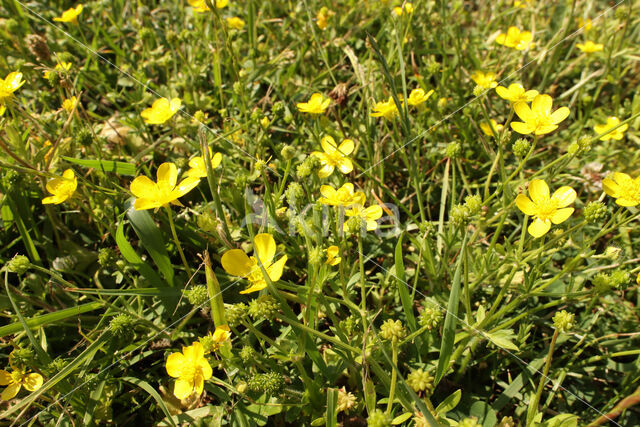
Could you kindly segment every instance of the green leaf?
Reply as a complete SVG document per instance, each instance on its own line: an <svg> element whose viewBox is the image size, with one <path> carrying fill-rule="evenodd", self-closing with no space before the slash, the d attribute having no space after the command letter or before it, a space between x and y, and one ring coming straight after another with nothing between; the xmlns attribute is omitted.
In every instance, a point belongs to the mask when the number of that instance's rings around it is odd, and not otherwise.
<svg viewBox="0 0 640 427"><path fill-rule="evenodd" d="M577 415L569 414L563 413L565 414L560 414L555 416L542 424L543 427L575 427L578 425L578 421L579 417Z"/></svg>
<svg viewBox="0 0 640 427"><path fill-rule="evenodd" d="M457 406L461 399L461 389L458 389L446 398L436 407L435 411L438 417L445 416L448 412L452 410Z"/></svg>
<svg viewBox="0 0 640 427"><path fill-rule="evenodd" d="M465 257L464 253L466 249L467 236L465 233L458 258L448 303L447 312L443 328L443 335L438 363L436 371L435 384L438 384L449 367L449 364L454 345L456 327L458 318L457 317L461 285L463 260Z"/></svg>
<svg viewBox="0 0 640 427"><path fill-rule="evenodd" d="M339 393L337 389L329 388L327 391L327 404L326 427L337 427L337 419L338 411L337 411L338 393Z"/></svg>
<svg viewBox="0 0 640 427"><path fill-rule="evenodd" d="M403 234L401 234L396 245L395 252L395 274L397 281L397 287L409 328L411 332L415 332L416 328L416 321L413 312L413 302L408 290L408 286L405 280L405 271L403 259L402 244Z"/></svg>
<svg viewBox="0 0 640 427"><path fill-rule="evenodd" d="M150 395L155 399L158 404L160 408L165 414L167 418L165 418L170 424L175 427L176 425L173 420L172 416L167 407L164 401L160 395L151 385L144 381L134 377L122 377L121 380L126 381L139 387L146 391Z"/></svg>
<svg viewBox="0 0 640 427"><path fill-rule="evenodd" d="M511 329L505 329L490 333L483 333L493 344L501 348L509 350L517 351L520 349L511 341L517 337Z"/></svg>
<svg viewBox="0 0 640 427"><path fill-rule="evenodd" d="M65 160L83 167L92 168L107 172L114 172L121 175L128 176L134 176L138 173L135 164L115 161L99 160L91 160L72 158L73 157L60 156Z"/></svg>
<svg viewBox="0 0 640 427"><path fill-rule="evenodd" d="M102 308L105 303L97 301L61 310L55 312L37 316L25 320L26 324L31 328L35 328L48 325L69 318L75 317L81 314ZM18 322L0 327L0 337L2 337L20 332L24 330L23 325Z"/></svg>
<svg viewBox="0 0 640 427"><path fill-rule="evenodd" d="M414 415L410 412L406 412L396 417L392 420L392 425L398 425L403 423L413 416Z"/></svg>
<svg viewBox="0 0 640 427"><path fill-rule="evenodd" d="M141 274L152 284L161 284L166 285L166 283L148 264L144 263L140 256L135 251L126 238L124 234L124 223L121 218L116 231L116 243L121 253L126 260L133 265L136 270Z"/></svg>
<svg viewBox="0 0 640 427"><path fill-rule="evenodd" d="M364 391L364 395L365 405L368 413L372 413L376 407L376 396L375 385L371 379L367 379L365 383Z"/></svg>

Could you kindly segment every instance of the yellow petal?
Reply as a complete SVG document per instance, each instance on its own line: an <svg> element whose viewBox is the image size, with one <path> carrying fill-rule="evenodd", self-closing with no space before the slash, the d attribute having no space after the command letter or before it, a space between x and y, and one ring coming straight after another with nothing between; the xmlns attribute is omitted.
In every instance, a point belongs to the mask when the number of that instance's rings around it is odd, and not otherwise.
<svg viewBox="0 0 640 427"><path fill-rule="evenodd" d="M538 205L543 203L549 199L550 195L549 188L545 181L538 179L534 179L529 182L528 192L532 200Z"/></svg>
<svg viewBox="0 0 640 427"><path fill-rule="evenodd" d="M336 191L332 186L328 185L322 185L320 189L320 192L322 196L328 199L332 199L336 196Z"/></svg>
<svg viewBox="0 0 640 427"><path fill-rule="evenodd" d="M158 182L164 181L168 183L171 188L175 187L177 180L177 166L173 163L167 162L160 165L157 171L157 178Z"/></svg>
<svg viewBox="0 0 640 427"><path fill-rule="evenodd" d="M42 385L44 380L40 374L36 373L32 373L24 376L23 382L25 389L29 391L35 391L39 389Z"/></svg>
<svg viewBox="0 0 640 427"><path fill-rule="evenodd" d="M203 379L206 380L210 379L212 376L212 369L208 361L203 356L203 358L199 360L197 364L201 368L202 372Z"/></svg>
<svg viewBox="0 0 640 427"><path fill-rule="evenodd" d="M355 146L354 142L350 139L346 139L339 145L338 150L344 155L350 155L353 151L355 147Z"/></svg>
<svg viewBox="0 0 640 427"><path fill-rule="evenodd" d="M552 199L555 199L558 203L558 208L563 208L573 203L577 196L576 191L572 188L568 186L562 186L556 190L553 194Z"/></svg>
<svg viewBox="0 0 640 427"><path fill-rule="evenodd" d="M328 154L332 154L336 152L337 148L337 143L336 145L334 138L328 135L324 136L321 140L321 146L324 152Z"/></svg>
<svg viewBox="0 0 640 427"><path fill-rule="evenodd" d="M551 221L547 220L543 221L537 218L528 226L528 231L533 237L538 238L542 236L548 232L551 226Z"/></svg>
<svg viewBox="0 0 640 427"><path fill-rule="evenodd" d="M11 373L5 370L0 370L0 386L6 386L10 384L13 381Z"/></svg>
<svg viewBox="0 0 640 427"><path fill-rule="evenodd" d="M632 199L627 199L627 198L623 196L624 197L620 197L616 200L616 204L620 206L627 207L631 207L636 206L639 204L638 200Z"/></svg>
<svg viewBox="0 0 640 427"><path fill-rule="evenodd" d="M196 395L201 395L203 391L204 387L204 380L203 375L199 374L196 374L194 378L194 386Z"/></svg>
<svg viewBox="0 0 640 427"><path fill-rule="evenodd" d="M516 198L516 204L521 211L525 214L531 216L535 215L538 209L535 203L524 194L519 194Z"/></svg>
<svg viewBox="0 0 640 427"><path fill-rule="evenodd" d="M220 164L222 160L222 154L220 153L215 153L211 159L211 165L213 169L217 168Z"/></svg>
<svg viewBox="0 0 640 427"><path fill-rule="evenodd" d="M510 91L506 88L502 86L497 86L495 89L496 92L501 98L509 100L510 96Z"/></svg>
<svg viewBox="0 0 640 427"><path fill-rule="evenodd" d="M285 254L277 261L270 266L267 270L268 275L272 282L277 282L281 278L285 264L288 258Z"/></svg>
<svg viewBox="0 0 640 427"><path fill-rule="evenodd" d="M551 221L555 224L559 224L567 220L572 214L574 212L574 208L563 208L555 211L551 217Z"/></svg>
<svg viewBox="0 0 640 427"><path fill-rule="evenodd" d="M186 398L193 394L194 384L184 379L177 379L174 385L174 394L177 398L181 400Z"/></svg>
<svg viewBox="0 0 640 427"><path fill-rule="evenodd" d="M364 215L367 220L375 220L379 219L382 215L383 213L383 209L378 205L373 205L363 210L364 211Z"/></svg>
<svg viewBox="0 0 640 427"><path fill-rule="evenodd" d="M528 123L520 122L511 122L510 125L512 129L518 133L525 135L532 133L535 129L534 126Z"/></svg>
<svg viewBox="0 0 640 427"><path fill-rule="evenodd" d="M514 105L514 109L519 118L525 122L530 123L535 122L536 117L532 110L527 104L522 102L523 103L517 103Z"/></svg>
<svg viewBox="0 0 640 427"><path fill-rule="evenodd" d="M544 126L538 126L535 130L535 135L544 135L553 131L559 127L556 125L546 125Z"/></svg>
<svg viewBox="0 0 640 427"><path fill-rule="evenodd" d="M160 202L154 199L142 198L137 198L134 203L134 209L137 210L142 210L153 209L161 207L162 205Z"/></svg>
<svg viewBox="0 0 640 427"><path fill-rule="evenodd" d="M606 178L602 180L603 188L606 194L612 197L616 198L620 197L620 193L621 187L614 180L607 178Z"/></svg>
<svg viewBox="0 0 640 427"><path fill-rule="evenodd" d="M156 184L152 180L145 176L139 176L134 179L131 183L130 188L131 192L137 197L149 196L153 194L156 194L157 190Z"/></svg>
<svg viewBox="0 0 640 427"><path fill-rule="evenodd" d="M249 287L239 292L241 294L246 294L260 291L266 288L267 286L266 281L262 280L254 282Z"/></svg>
<svg viewBox="0 0 640 427"><path fill-rule="evenodd" d="M241 277L247 277L251 272L254 266L254 265L248 256L241 249L233 249L224 253L221 258L221 265L226 272L231 275Z"/></svg>
<svg viewBox="0 0 640 427"><path fill-rule="evenodd" d="M190 356L192 360L192 361L196 363L200 360L204 358L204 349L201 343L197 341L196 341L190 346L191 352Z"/></svg>
<svg viewBox="0 0 640 427"><path fill-rule="evenodd" d="M338 168L343 174L347 174L353 171L353 166L352 161L348 158L345 157L340 160L338 164Z"/></svg>
<svg viewBox="0 0 640 427"><path fill-rule="evenodd" d="M182 353L175 352L169 355L166 362L166 369L169 376L176 378L180 377L183 367L187 364L187 360Z"/></svg>
<svg viewBox="0 0 640 427"><path fill-rule="evenodd" d="M66 200L58 196L50 196L42 199L42 203L45 204L59 204Z"/></svg>
<svg viewBox="0 0 640 427"><path fill-rule="evenodd" d="M201 178L197 177L190 176L181 181L174 191L178 194L178 197L182 197L189 192L199 184Z"/></svg>
<svg viewBox="0 0 640 427"><path fill-rule="evenodd" d="M272 235L267 233L262 233L255 236L254 241L254 253L263 265L266 267L271 264L276 252L276 244L274 239Z"/></svg>
<svg viewBox="0 0 640 427"><path fill-rule="evenodd" d="M13 383L4 389L0 396L1 400L9 400L13 398L17 395L21 388L21 384L19 383Z"/></svg>
<svg viewBox="0 0 640 427"><path fill-rule="evenodd" d="M550 95L542 94L544 95L539 95L535 97L532 103L532 107L531 108L534 114L538 116L549 116L552 106L553 101Z"/></svg>
<svg viewBox="0 0 640 427"><path fill-rule="evenodd" d="M335 168L332 164L327 163L323 162L324 163L322 167L318 170L318 174L317 172L319 178L326 178L330 176L333 172Z"/></svg>
<svg viewBox="0 0 640 427"><path fill-rule="evenodd" d="M624 184L630 185L633 181L630 175L620 172L614 172L613 177L614 180L621 185Z"/></svg>
<svg viewBox="0 0 640 427"><path fill-rule="evenodd" d="M551 121L553 124L557 124L561 122L567 118L569 116L570 112L569 108L565 107L560 107L562 108L559 108L550 115Z"/></svg>

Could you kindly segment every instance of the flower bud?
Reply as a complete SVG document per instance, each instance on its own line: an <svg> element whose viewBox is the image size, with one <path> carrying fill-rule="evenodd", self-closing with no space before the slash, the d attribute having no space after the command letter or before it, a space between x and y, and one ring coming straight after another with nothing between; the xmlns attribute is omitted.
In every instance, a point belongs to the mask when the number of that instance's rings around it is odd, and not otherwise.
<svg viewBox="0 0 640 427"><path fill-rule="evenodd" d="M599 201L595 201L593 202L589 202L585 207L583 212L585 219L588 223L594 223L601 222L606 216L607 212L607 208L605 204Z"/></svg>
<svg viewBox="0 0 640 427"><path fill-rule="evenodd" d="M209 299L208 294L207 287L203 285L197 285L183 292L184 296L188 299L189 303L195 307L199 307L207 303Z"/></svg>
<svg viewBox="0 0 640 427"><path fill-rule="evenodd" d="M255 320L263 318L267 320L271 320L275 317L278 312L280 308L279 304L272 296L268 295L262 295L257 298L251 301L248 308L248 314Z"/></svg>
<svg viewBox="0 0 640 427"><path fill-rule="evenodd" d="M421 369L412 371L407 378L407 384L416 392L425 392L429 395L433 392L434 386L433 382L435 378L427 372Z"/></svg>
<svg viewBox="0 0 640 427"><path fill-rule="evenodd" d="M8 261L6 265L9 272L15 273L19 275L24 274L30 268L31 264L29 260L30 259L23 255L15 255L12 259Z"/></svg>
<svg viewBox="0 0 640 427"><path fill-rule="evenodd" d="M458 142L452 142L447 145L446 150L446 157L453 159L458 158L462 152L462 148L460 143Z"/></svg>
<svg viewBox="0 0 640 427"><path fill-rule="evenodd" d="M530 148L530 143L527 139L520 138L513 143L512 149L515 156L521 158L525 157L528 152L529 152Z"/></svg>
<svg viewBox="0 0 640 427"><path fill-rule="evenodd" d="M567 332L574 327L574 314L569 313L564 310L556 313L553 317L553 321L554 327L560 332Z"/></svg>
<svg viewBox="0 0 640 427"><path fill-rule="evenodd" d="M400 320L395 320L389 319L383 323L380 328L380 335L385 339L391 341L398 341L405 337L406 332L402 323Z"/></svg>
<svg viewBox="0 0 640 427"><path fill-rule="evenodd" d="M392 424L392 419L391 415L381 410L377 409L368 415L367 424L368 427L390 427Z"/></svg>

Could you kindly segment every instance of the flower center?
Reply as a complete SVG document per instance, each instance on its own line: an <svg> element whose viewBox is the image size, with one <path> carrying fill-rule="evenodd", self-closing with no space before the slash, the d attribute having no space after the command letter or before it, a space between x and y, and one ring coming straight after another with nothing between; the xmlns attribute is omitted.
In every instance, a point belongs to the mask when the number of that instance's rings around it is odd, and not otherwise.
<svg viewBox="0 0 640 427"><path fill-rule="evenodd" d="M537 204L537 209L538 207L537 216L542 220L549 220L553 214L557 211L558 207L558 202L554 199L548 198Z"/></svg>
<svg viewBox="0 0 640 427"><path fill-rule="evenodd" d="M620 184L624 198L639 202L640 204L640 186L636 185L633 180L629 180Z"/></svg>

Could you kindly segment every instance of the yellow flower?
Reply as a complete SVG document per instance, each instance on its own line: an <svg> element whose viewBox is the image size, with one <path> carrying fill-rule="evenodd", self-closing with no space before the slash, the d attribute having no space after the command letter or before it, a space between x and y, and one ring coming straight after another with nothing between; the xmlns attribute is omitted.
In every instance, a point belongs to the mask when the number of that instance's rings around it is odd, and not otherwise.
<svg viewBox="0 0 640 427"><path fill-rule="evenodd" d="M514 3L514 7L519 8L525 8L528 4L532 2L534 0L525 0L519 1L521 0L515 0Z"/></svg>
<svg viewBox="0 0 640 427"><path fill-rule="evenodd" d="M141 114L146 124L162 124L169 120L181 107L181 99L177 98L173 98L170 102L168 98L160 98L153 102L152 107L146 109L141 112Z"/></svg>
<svg viewBox="0 0 640 427"><path fill-rule="evenodd" d="M413 13L414 9L412 3L404 3L402 6L398 7L394 7L393 12L396 16L401 16L406 13L406 14L410 14Z"/></svg>
<svg viewBox="0 0 640 427"><path fill-rule="evenodd" d="M521 84L517 83L513 83L507 88L498 85L495 89L496 93L502 98L509 101L514 104L520 102L530 102L540 93L535 90L525 90Z"/></svg>
<svg viewBox="0 0 640 427"><path fill-rule="evenodd" d="M327 109L331 102L331 98L325 98L322 94L318 93L314 93L311 97L308 102L304 103L298 103L297 107L300 112L312 114L322 114Z"/></svg>
<svg viewBox="0 0 640 427"><path fill-rule="evenodd" d="M602 182L605 193L610 196L616 198L616 203L621 206L630 207L640 205L640 176L634 179L625 173L615 172L613 175L613 179L605 178Z"/></svg>
<svg viewBox="0 0 640 427"><path fill-rule="evenodd" d="M579 17L578 20L578 25L580 28L584 28L584 31L587 32L592 29L592 24L593 26L592 20L588 18L586 20L581 17Z"/></svg>
<svg viewBox="0 0 640 427"><path fill-rule="evenodd" d="M1 118L4 114L6 110L6 107L2 104L0 104L0 116Z"/></svg>
<svg viewBox="0 0 640 427"><path fill-rule="evenodd" d="M72 64L69 62L60 62L56 64L55 69L57 71L67 71L71 68ZM44 78L48 79L50 75L50 71L48 70L44 70L46 71L43 71Z"/></svg>
<svg viewBox="0 0 640 427"><path fill-rule="evenodd" d="M519 194L516 198L516 204L523 213L534 218L533 222L528 226L528 232L536 238L541 237L549 231L551 224L559 224L567 220L574 211L574 208L566 207L574 202L577 196L575 190L568 186L562 186L550 196L549 188L544 180L535 179L529 182L528 192L531 199L523 194Z"/></svg>
<svg viewBox="0 0 640 427"><path fill-rule="evenodd" d="M5 79L0 79L0 103L4 103L6 99L12 97L14 92L18 89L26 82L22 80L22 73L18 72L12 72L7 75Z"/></svg>
<svg viewBox="0 0 640 427"><path fill-rule="evenodd" d="M407 103L412 106L417 106L427 101L434 92L434 90L430 90L429 92L425 93L423 89L418 88L413 90L412 90L407 100Z"/></svg>
<svg viewBox="0 0 640 427"><path fill-rule="evenodd" d="M383 212L382 208L378 205L374 205L364 208L362 204L357 204L350 209L345 211L346 215L351 217L358 216L363 219L366 223L366 231L372 231L377 229L377 224L376 220L380 218Z"/></svg>
<svg viewBox="0 0 640 427"><path fill-rule="evenodd" d="M548 95L537 95L533 100L531 108L525 103L520 102L514 105L515 112L523 122L512 122L511 126L513 130L521 134L528 134L533 133L536 135L543 135L551 132L557 129L559 123L566 119L571 111L566 107L562 107L551 113L553 99Z"/></svg>
<svg viewBox="0 0 640 427"><path fill-rule="evenodd" d="M72 169L68 169L63 172L62 177L55 178L51 180L46 184L46 188L49 193L53 194L53 196L43 198L42 203L45 204L59 204L71 198L77 187L77 180Z"/></svg>
<svg viewBox="0 0 640 427"><path fill-rule="evenodd" d="M189 5L193 7L195 12L202 13L210 10L205 1L206 0L188 0ZM211 3L215 5L217 9L221 9L227 6L229 0L211 0Z"/></svg>
<svg viewBox="0 0 640 427"><path fill-rule="evenodd" d="M496 78L496 74L492 72L485 73L481 71L477 71L470 77L480 88L486 89L495 88L497 85Z"/></svg>
<svg viewBox="0 0 640 427"><path fill-rule="evenodd" d="M240 277L247 278L249 282L249 287L239 293L244 294L259 291L266 288L267 284L260 267L257 262L259 260L272 282L276 282L281 278L285 264L288 256L284 255L274 263L273 261L276 254L276 244L272 235L267 233L262 233L255 236L254 241L254 256L249 257L245 252L239 249L233 249L225 252L221 258L221 263L224 270L230 275Z"/></svg>
<svg viewBox="0 0 640 427"><path fill-rule="evenodd" d="M73 97L69 99L65 99L62 104L62 108L69 113L71 113L75 108L78 102L78 101L75 95Z"/></svg>
<svg viewBox="0 0 640 427"><path fill-rule="evenodd" d="M204 350L202 346L199 342L195 342L190 346L186 347L182 346L182 353L177 352L170 354L166 362L166 369L169 376L177 379L174 386L174 395L179 399L184 399L195 393L199 396L203 391L204 385L204 381L212 377L212 369L204 355Z"/></svg>
<svg viewBox="0 0 640 427"><path fill-rule="evenodd" d="M530 47L533 47L533 42L532 44L533 37L532 33L528 31L520 31L516 26L512 26L508 28L507 33L501 33L497 36L496 41L498 44L513 48L517 50L524 50Z"/></svg>
<svg viewBox="0 0 640 427"><path fill-rule="evenodd" d="M61 17L54 17L53 20L55 21L69 23L77 23L77 18L83 9L83 5L80 4L74 8L70 8L62 13Z"/></svg>
<svg viewBox="0 0 640 427"><path fill-rule="evenodd" d="M15 397L23 386L27 390L32 392L37 390L43 385L43 377L37 373L33 373L27 374L25 369L11 364L13 371L0 370L0 386L7 386L2 392L0 398L5 401Z"/></svg>
<svg viewBox="0 0 640 427"><path fill-rule="evenodd" d="M189 161L189 165L190 169L186 172L185 176L188 177L204 178L207 177L207 173L206 166L203 156L197 156ZM222 158L222 153L213 153L209 146L209 153L211 161L211 166L215 169L220 165Z"/></svg>
<svg viewBox="0 0 640 427"><path fill-rule="evenodd" d="M495 120L491 119L490 118L490 123L488 122L481 122L479 126L485 135L489 136L498 137L497 133L501 132L502 131L504 127L502 124L498 124Z"/></svg>
<svg viewBox="0 0 640 427"><path fill-rule="evenodd" d="M319 28L324 31L327 28L328 24L328 18L335 14L332 10L331 12L327 7L322 7L318 12L316 18L316 23Z"/></svg>
<svg viewBox="0 0 640 427"><path fill-rule="evenodd" d="M183 196L197 186L201 179L194 177L187 177L176 185L177 181L177 169L175 163L163 163L158 167L157 174L157 183L145 176L136 177L131 183L130 190L136 197L134 208L140 210L152 209L167 206L171 204L183 206L177 199Z"/></svg>
<svg viewBox="0 0 640 427"><path fill-rule="evenodd" d="M354 186L350 183L346 183L337 190L329 185L322 185L320 191L323 197L318 200L318 203L335 206L342 206L363 205L365 201L365 195L360 191L354 192Z"/></svg>
<svg viewBox="0 0 640 427"><path fill-rule="evenodd" d="M575 46L579 49L584 53L589 54L602 51L604 47L604 45L599 43L595 43L591 41L587 41L583 44L579 43Z"/></svg>
<svg viewBox="0 0 640 427"><path fill-rule="evenodd" d="M353 152L354 148L354 142L350 139L345 139L338 147L332 137L327 135L321 139L321 145L324 152L313 152L312 155L319 158L322 168L318 172L318 176L321 178L325 178L331 175L336 167L344 174L350 173L353 169L353 165L351 160L347 156Z"/></svg>
<svg viewBox="0 0 640 427"><path fill-rule="evenodd" d="M231 335L230 329L228 325L222 325L215 328L213 335L210 331L205 337L201 338L199 342L203 345L204 353L207 354L217 350L226 342L230 339Z"/></svg>
<svg viewBox="0 0 640 427"><path fill-rule="evenodd" d="M341 262L341 257L337 255L339 255L339 247L334 245L327 247L326 252L327 259L324 263L331 266L335 266Z"/></svg>
<svg viewBox="0 0 640 427"><path fill-rule="evenodd" d="M609 130L619 125L620 121L617 117L609 116L607 120L606 124L599 125L595 125L594 129L597 134L601 134L605 133ZM608 133L600 138L600 140L605 141L612 139L616 140L620 140L624 137L624 133L628 128L628 124L624 124L613 131Z"/></svg>
<svg viewBox="0 0 640 427"><path fill-rule="evenodd" d="M226 20L228 27L233 29L240 30L245 26L245 21L238 17L230 17L226 19Z"/></svg>
<svg viewBox="0 0 640 427"><path fill-rule="evenodd" d="M374 111L370 115L373 117L383 117L389 120L391 120L398 115L398 110L393 98L389 97L388 101L384 102L385 101L377 102L373 109Z"/></svg>

